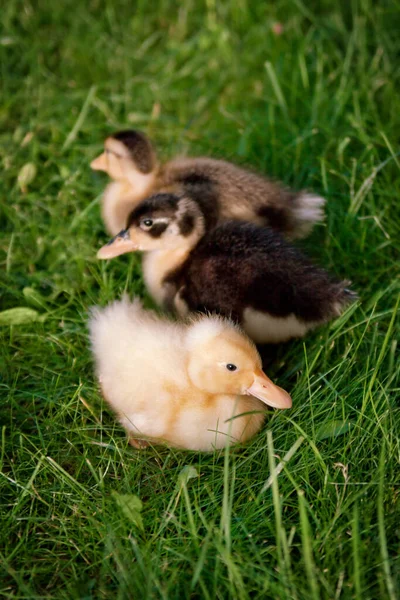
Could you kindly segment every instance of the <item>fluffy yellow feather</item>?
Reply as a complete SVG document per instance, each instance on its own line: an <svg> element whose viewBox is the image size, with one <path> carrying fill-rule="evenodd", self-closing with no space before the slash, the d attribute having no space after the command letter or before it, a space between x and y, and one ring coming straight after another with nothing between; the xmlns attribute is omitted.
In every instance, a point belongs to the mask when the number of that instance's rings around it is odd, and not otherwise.
<svg viewBox="0 0 400 600"><path fill-rule="evenodd" d="M274 384L263 372L260 357L255 346L239 328L228 320L215 316L202 316L184 323L173 322L143 309L138 299L132 303L125 298L106 307L94 309L89 325L91 342L96 364L96 370L104 397L114 410L134 445L141 439L164 443L174 447L202 451L210 451L247 440L259 430L265 418L265 404L277 408L290 408L291 399L288 393Z"/></svg>

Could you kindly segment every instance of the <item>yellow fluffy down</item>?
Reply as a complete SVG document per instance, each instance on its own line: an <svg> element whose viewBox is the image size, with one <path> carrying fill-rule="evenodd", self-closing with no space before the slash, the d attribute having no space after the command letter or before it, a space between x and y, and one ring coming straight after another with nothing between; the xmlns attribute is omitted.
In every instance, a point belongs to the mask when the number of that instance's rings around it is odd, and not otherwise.
<svg viewBox="0 0 400 600"><path fill-rule="evenodd" d="M104 308L94 308L89 324L90 335L96 366L96 371L104 397L115 412L130 438L166 443L175 447L203 451L209 451L247 440L259 430L265 417L265 405L259 400L247 394L257 373L268 379L260 370L261 361L254 344L230 321L214 316L202 316L187 323L169 321L143 309L139 301L130 302L125 298ZM227 369L227 364L236 366L234 373ZM275 386L271 385L280 394L287 394Z"/></svg>

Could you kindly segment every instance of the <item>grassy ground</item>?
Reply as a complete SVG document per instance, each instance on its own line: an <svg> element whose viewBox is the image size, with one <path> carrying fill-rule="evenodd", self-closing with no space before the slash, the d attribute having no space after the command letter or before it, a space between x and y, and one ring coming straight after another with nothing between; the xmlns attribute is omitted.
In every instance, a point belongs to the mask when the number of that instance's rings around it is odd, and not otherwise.
<svg viewBox="0 0 400 600"><path fill-rule="evenodd" d="M1 185L0 208L1 310L25 306L24 324L10 324L10 313L0 313L1 400L0 411L0 596L6 598L193 598L396 599L399 593L400 481L398 334L400 191L399 2L277 0L273 2L186 0L60 2L8 0L2 9L0 128ZM118 297L124 289L144 294L138 259L131 255L106 264L95 261L95 252L105 238L97 204L106 179L87 167L109 132L124 126L143 128L157 143L165 157L181 152L227 157L328 197L328 219L305 244L311 255L338 275L352 279L362 301L341 319L302 340L278 349L268 374L293 394L294 409L270 415L263 431L246 447L235 452L206 455L154 448L139 454L126 445L125 435L101 400L93 377L85 324L88 306ZM289 453L278 478L275 466ZM283 24L282 34L272 32L276 22Z"/></svg>

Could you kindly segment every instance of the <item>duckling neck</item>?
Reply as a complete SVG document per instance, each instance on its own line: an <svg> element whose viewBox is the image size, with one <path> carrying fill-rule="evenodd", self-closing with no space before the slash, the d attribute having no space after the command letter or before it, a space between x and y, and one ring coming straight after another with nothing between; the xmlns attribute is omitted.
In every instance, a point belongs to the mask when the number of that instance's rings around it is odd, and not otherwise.
<svg viewBox="0 0 400 600"><path fill-rule="evenodd" d="M145 174L139 172L139 171L132 169L127 173L123 183L130 187L131 191L131 198L136 200L140 200L144 198L151 193L151 191L154 187L157 176L157 170L153 170L152 172Z"/></svg>
<svg viewBox="0 0 400 600"><path fill-rule="evenodd" d="M148 290L156 302L160 305L166 305L170 303L171 295L174 297L177 291L172 280L168 281L168 276L178 270L183 264L191 251L191 247L158 250L146 253L143 258L143 273L146 286Z"/></svg>
<svg viewBox="0 0 400 600"><path fill-rule="evenodd" d="M150 195L155 183L155 174L144 175L139 173L133 172L132 176L127 175L124 179L116 180L109 184L106 189L103 197L102 206L102 215L109 233L115 235L122 229L126 227L127 218L132 210L148 195Z"/></svg>
<svg viewBox="0 0 400 600"><path fill-rule="evenodd" d="M125 181L114 181L108 185L104 193L102 203L102 216L105 223L107 231L112 235L115 235L125 227L127 218L133 208L132 203L132 187Z"/></svg>

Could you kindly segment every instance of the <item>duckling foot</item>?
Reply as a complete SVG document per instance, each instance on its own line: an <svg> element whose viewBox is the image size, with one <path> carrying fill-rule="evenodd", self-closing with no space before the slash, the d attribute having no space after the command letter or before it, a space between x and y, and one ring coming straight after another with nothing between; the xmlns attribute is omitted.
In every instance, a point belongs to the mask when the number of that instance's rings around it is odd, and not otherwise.
<svg viewBox="0 0 400 600"><path fill-rule="evenodd" d="M130 445L137 449L142 450L148 447L150 443L145 440L138 439L134 437L130 436L128 441Z"/></svg>

